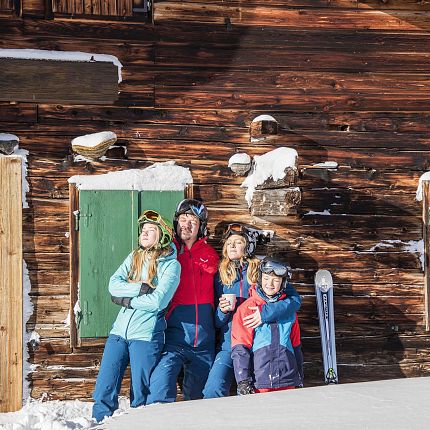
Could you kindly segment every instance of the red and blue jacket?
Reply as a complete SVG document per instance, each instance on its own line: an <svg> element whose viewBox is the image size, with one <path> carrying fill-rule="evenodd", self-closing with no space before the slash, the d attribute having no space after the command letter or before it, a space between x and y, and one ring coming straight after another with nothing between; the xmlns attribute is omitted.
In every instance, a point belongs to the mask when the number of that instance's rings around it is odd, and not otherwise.
<svg viewBox="0 0 430 430"><path fill-rule="evenodd" d="M215 250L206 242L206 238L201 238L192 245L191 250L175 241L178 252L177 258L181 266L180 282L167 311L166 318L167 322L166 337L166 344L182 346L187 346L203 348L214 348L215 341L214 314L214 276L217 270L219 258Z"/></svg>
<svg viewBox="0 0 430 430"><path fill-rule="evenodd" d="M250 289L255 289L255 285L248 284L247 276L248 262L241 267L237 267L237 276L231 286L224 285L221 280L218 272L215 278L215 305L216 309L215 316L215 326L220 332L219 343L216 349L227 351L231 351L231 328L234 313L238 308L250 295ZM283 300L268 304L265 301L259 308L263 323L275 322L281 318L295 315L300 308L301 304L301 298L294 287L288 283L284 291L285 295ZM219 300L222 294L236 294L237 301L235 311L233 312L223 313L219 307Z"/></svg>
<svg viewBox="0 0 430 430"><path fill-rule="evenodd" d="M300 330L296 313L272 323L264 323L255 329L249 329L243 326L243 318L253 312L248 307L265 305L267 302L258 289L251 291L251 297L244 302L238 309L233 318L232 331L232 355L235 377L238 383L244 380L252 381L257 389L272 389L288 387L294 387L302 385L303 371L303 361L301 350ZM284 293L278 300L285 298Z"/></svg>

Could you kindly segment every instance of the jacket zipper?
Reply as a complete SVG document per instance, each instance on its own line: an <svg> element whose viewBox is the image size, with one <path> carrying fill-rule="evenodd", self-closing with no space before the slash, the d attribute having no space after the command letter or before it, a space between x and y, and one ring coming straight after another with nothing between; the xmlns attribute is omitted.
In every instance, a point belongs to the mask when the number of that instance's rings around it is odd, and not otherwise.
<svg viewBox="0 0 430 430"><path fill-rule="evenodd" d="M194 269L194 264L193 266L191 251L190 253L191 271L192 275L194 292L195 304L196 319L195 326L195 334L194 347L197 347L198 339L198 311L197 294L195 282Z"/></svg>
<svg viewBox="0 0 430 430"><path fill-rule="evenodd" d="M131 315L128 322L125 332L125 338L127 341L127 334L128 330L131 320L134 315L136 311L136 308ZM124 313L126 310L127 309L124 309Z"/></svg>

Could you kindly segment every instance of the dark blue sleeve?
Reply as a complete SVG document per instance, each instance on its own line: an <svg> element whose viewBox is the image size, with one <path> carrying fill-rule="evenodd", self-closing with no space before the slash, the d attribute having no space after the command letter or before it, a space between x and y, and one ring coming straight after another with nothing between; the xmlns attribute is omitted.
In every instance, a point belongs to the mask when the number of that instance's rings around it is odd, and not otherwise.
<svg viewBox="0 0 430 430"><path fill-rule="evenodd" d="M223 293L223 285L220 279L219 274L217 274L214 279L214 296L215 316L214 314L215 322L215 328L219 328L227 324L231 319L233 314L232 312L224 313L219 309L219 299Z"/></svg>
<svg viewBox="0 0 430 430"><path fill-rule="evenodd" d="M302 383L303 385L304 377L304 370L303 365L304 361L303 356L301 345L298 346L294 348L294 352L296 360L299 373L301 378Z"/></svg>
<svg viewBox="0 0 430 430"><path fill-rule="evenodd" d="M246 380L250 380L252 376L251 371L252 371L251 364L251 354L249 349L245 346L241 344L233 346L231 356L233 363L235 378L237 383Z"/></svg>
<svg viewBox="0 0 430 430"><path fill-rule="evenodd" d="M262 322L265 323L271 323L276 322L284 318L291 318L300 308L302 299L295 289L291 284L287 284L285 291L287 296L284 300L280 300L274 303L269 303L262 306L261 314Z"/></svg>

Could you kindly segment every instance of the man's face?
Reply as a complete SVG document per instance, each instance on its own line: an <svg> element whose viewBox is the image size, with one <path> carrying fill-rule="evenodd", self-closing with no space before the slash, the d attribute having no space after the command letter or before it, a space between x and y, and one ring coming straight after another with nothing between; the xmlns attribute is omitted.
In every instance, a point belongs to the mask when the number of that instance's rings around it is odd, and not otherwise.
<svg viewBox="0 0 430 430"><path fill-rule="evenodd" d="M200 223L200 221L197 216L190 214L181 214L178 218L177 235L184 241L191 241L189 240L195 241L197 240Z"/></svg>

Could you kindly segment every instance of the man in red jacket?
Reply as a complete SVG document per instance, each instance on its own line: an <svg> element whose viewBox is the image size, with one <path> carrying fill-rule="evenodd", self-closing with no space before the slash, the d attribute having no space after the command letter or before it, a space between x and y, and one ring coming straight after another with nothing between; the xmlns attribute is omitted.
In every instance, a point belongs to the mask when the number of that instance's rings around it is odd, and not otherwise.
<svg viewBox="0 0 430 430"><path fill-rule="evenodd" d="M208 214L206 207L200 202L194 199L185 199L178 204L173 220L178 254L178 260L181 265L181 275L179 285L166 314L167 326L165 333L165 345L161 359L151 376L150 394L146 403L167 403L176 401L176 382L181 369L184 369L183 392L185 400L199 399L203 397L202 391L214 359L215 352L214 301L214 276L218 268L219 257L214 249L206 243Z"/></svg>

